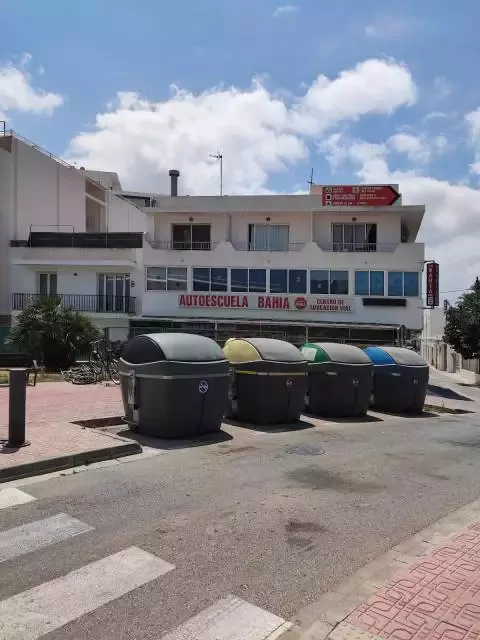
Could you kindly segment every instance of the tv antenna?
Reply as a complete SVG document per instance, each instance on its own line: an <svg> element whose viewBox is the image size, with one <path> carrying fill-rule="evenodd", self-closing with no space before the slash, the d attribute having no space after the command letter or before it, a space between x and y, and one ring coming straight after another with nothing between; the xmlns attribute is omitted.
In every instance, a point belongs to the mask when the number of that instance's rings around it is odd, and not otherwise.
<svg viewBox="0 0 480 640"><path fill-rule="evenodd" d="M217 154L210 154L210 157L214 158L220 162L220 196L223 196L223 154L219 152L215 153Z"/></svg>
<svg viewBox="0 0 480 640"><path fill-rule="evenodd" d="M310 178L307 182L310 186L310 191L314 183L313 177L314 179L314 170L312 167L311 171Z"/></svg>

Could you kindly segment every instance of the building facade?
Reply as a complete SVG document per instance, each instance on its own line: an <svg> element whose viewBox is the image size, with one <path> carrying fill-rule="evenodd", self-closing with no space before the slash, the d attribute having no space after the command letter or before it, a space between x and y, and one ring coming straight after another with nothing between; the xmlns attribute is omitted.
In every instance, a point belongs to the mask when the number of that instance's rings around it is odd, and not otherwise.
<svg viewBox="0 0 480 640"><path fill-rule="evenodd" d="M225 196L177 196L178 171L171 171L172 195L124 192L116 174L73 168L13 134L0 138L0 240L4 249L0 255L0 313L4 325L38 295L61 294L64 304L89 314L99 327L107 329L112 340L147 331L188 330L212 336L220 342L230 336L252 334L283 338L299 344L307 340L338 340L360 344L391 343L422 329L422 276L424 265L424 245L416 241L424 213L424 206L403 206L399 196L393 204L331 201L328 187L317 186L307 195ZM350 187L358 191L366 187Z"/></svg>

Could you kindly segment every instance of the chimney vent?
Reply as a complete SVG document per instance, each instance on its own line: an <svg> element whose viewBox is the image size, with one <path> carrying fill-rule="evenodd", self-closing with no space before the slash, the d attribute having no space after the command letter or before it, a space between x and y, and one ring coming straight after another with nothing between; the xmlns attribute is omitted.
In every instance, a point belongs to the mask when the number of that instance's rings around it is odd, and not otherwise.
<svg viewBox="0 0 480 640"><path fill-rule="evenodd" d="M171 179L171 185L170 194L173 198L174 197L178 196L178 179L180 175L179 171L175 169L171 169L169 172L169 175Z"/></svg>

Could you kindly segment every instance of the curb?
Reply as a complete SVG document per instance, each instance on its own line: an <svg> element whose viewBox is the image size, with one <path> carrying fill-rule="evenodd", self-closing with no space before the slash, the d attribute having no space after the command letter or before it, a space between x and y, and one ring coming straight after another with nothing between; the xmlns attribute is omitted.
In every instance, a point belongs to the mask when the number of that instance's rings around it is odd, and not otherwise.
<svg viewBox="0 0 480 640"><path fill-rule="evenodd" d="M453 512L394 547L369 563L329 591L323 594L319 600L301 609L294 618L292 628L280 637L279 640L379 640L376 636L348 624L344 621L361 603L373 595L397 573L419 560L422 556L429 553L468 526L480 521L480 499Z"/></svg>
<svg viewBox="0 0 480 640"><path fill-rule="evenodd" d="M136 454L141 453L142 449L138 443L125 441L120 444L99 449L95 449L76 454L55 457L23 464L0 470L0 483L9 481L71 468L74 467Z"/></svg>

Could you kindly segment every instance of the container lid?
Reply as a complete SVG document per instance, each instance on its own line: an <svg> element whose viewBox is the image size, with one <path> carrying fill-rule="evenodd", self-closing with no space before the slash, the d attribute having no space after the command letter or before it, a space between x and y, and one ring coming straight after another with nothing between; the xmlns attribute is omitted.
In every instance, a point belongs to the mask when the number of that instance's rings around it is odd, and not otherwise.
<svg viewBox="0 0 480 640"><path fill-rule="evenodd" d="M179 333L156 333L136 336L126 345L121 358L128 363L137 364L150 363L165 360L170 361L193 362L201 362L224 361L225 357L221 349L217 343L208 337L193 334Z"/></svg>
<svg viewBox="0 0 480 640"><path fill-rule="evenodd" d="M427 362L413 350L400 347L395 347L386 346L382 347L367 347L365 351L375 365L386 365L391 364L422 367L428 367Z"/></svg>
<svg viewBox="0 0 480 640"><path fill-rule="evenodd" d="M351 345L336 343L306 343L301 349L302 353L307 360L313 362L330 362L346 364L365 365L371 365L372 363L370 359L366 353L358 347Z"/></svg>
<svg viewBox="0 0 480 640"><path fill-rule="evenodd" d="M286 362L305 362L306 359L295 346L287 342L280 340L268 338L231 338L225 343L224 350L225 355L230 362L250 362L263 360L267 361Z"/></svg>

